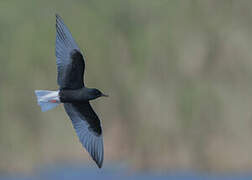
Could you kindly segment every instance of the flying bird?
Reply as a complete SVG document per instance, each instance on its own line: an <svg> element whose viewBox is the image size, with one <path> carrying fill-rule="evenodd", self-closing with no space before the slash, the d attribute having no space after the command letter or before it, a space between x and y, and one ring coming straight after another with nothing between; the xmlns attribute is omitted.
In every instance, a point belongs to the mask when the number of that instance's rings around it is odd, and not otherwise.
<svg viewBox="0 0 252 180"><path fill-rule="evenodd" d="M34 90L37 97L38 104L43 112L51 109L62 103L63 103L66 112L70 118L79 139L83 146L88 152L99 168L102 167L104 157L103 136L101 122L99 118L91 106L89 101L90 101L103 96L109 97L96 88L87 88L84 83L84 79L85 61L82 53L67 27L60 16L56 14L56 45L55 49L57 69L57 82L59 86L59 90L55 91L41 90Z"/></svg>

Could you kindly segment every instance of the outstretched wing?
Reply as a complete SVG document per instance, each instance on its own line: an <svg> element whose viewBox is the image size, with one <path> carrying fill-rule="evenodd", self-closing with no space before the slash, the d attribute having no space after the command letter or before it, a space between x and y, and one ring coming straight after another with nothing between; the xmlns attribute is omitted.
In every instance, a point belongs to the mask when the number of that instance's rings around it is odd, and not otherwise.
<svg viewBox="0 0 252 180"><path fill-rule="evenodd" d="M78 89L83 87L84 86L83 77L84 73L85 65L84 59L80 50L67 27L64 23L62 19L59 15L56 15L56 46L55 51L56 57L56 61L58 73L58 79L57 77L58 84L60 87L60 89Z"/></svg>
<svg viewBox="0 0 252 180"><path fill-rule="evenodd" d="M103 147L103 141L101 124L99 119L89 103L90 102L85 102L87 103L64 103L64 106L67 113L72 121L73 126L78 136L80 141L85 148L89 153L98 166L100 168L101 168L103 161L104 152Z"/></svg>

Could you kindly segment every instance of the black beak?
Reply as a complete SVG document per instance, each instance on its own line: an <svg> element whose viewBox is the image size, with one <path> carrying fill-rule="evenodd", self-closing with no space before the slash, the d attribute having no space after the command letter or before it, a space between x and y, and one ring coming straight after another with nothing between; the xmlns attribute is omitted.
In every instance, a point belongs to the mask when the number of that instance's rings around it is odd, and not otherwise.
<svg viewBox="0 0 252 180"><path fill-rule="evenodd" d="M104 97L109 97L109 95L104 94L100 95Z"/></svg>

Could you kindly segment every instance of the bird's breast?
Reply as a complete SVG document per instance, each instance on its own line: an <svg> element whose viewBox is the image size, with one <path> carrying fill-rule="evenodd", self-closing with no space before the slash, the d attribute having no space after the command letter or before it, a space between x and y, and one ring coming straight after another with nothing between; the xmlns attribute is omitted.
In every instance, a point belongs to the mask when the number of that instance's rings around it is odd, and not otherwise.
<svg viewBox="0 0 252 180"><path fill-rule="evenodd" d="M87 97L86 99L85 94L82 90L83 89L71 90L66 90L62 89L64 90L60 90L59 94L60 100L63 103L70 103L79 102L86 101Z"/></svg>

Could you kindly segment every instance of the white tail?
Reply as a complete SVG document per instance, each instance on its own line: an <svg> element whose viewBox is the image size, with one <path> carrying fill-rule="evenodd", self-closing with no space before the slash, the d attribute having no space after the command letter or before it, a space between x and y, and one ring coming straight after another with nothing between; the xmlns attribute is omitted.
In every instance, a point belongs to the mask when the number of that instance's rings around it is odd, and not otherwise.
<svg viewBox="0 0 252 180"><path fill-rule="evenodd" d="M54 108L55 107L60 104L59 95L59 91L55 91L41 90L35 90L35 95L36 93L38 105L40 105L42 112L44 112Z"/></svg>

